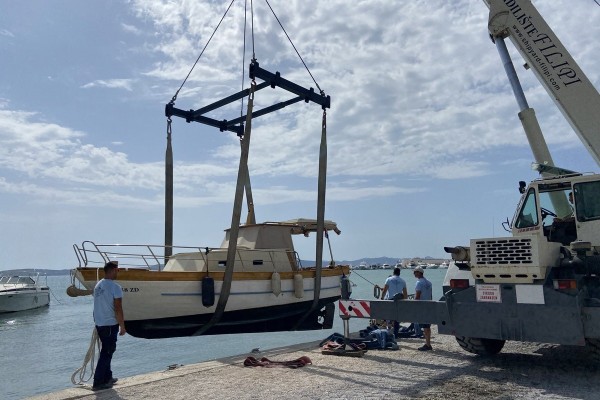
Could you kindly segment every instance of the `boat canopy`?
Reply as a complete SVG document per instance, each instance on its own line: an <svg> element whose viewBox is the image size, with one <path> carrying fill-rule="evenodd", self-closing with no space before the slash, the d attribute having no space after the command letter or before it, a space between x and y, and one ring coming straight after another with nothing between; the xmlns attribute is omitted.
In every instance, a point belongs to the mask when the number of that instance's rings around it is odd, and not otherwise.
<svg viewBox="0 0 600 400"><path fill-rule="evenodd" d="M317 228L317 219L308 219L300 218L291 220L279 222L266 222L258 224L246 225L240 226L237 244L238 248L255 249L272 249L279 248L283 249L294 250L292 235L297 234L303 234L307 237L310 232L316 232ZM337 234L341 233L335 222L326 220L324 222L324 229L328 231L333 231ZM227 248L229 243L229 230L227 228L225 238L220 247Z"/></svg>
<svg viewBox="0 0 600 400"><path fill-rule="evenodd" d="M299 218L295 219L281 222L279 224L292 226L292 234L303 234L308 235L308 233L317 231L317 219L311 219ZM333 231L338 235L342 232L337 228L337 224L333 221L328 220L324 220L324 229L327 231Z"/></svg>

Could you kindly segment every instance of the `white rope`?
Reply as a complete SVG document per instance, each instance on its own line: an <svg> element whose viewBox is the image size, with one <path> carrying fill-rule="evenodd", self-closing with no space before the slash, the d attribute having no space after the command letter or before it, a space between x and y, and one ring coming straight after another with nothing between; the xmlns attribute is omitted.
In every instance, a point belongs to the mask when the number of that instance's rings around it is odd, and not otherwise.
<svg viewBox="0 0 600 400"><path fill-rule="evenodd" d="M97 332L96 328L94 327L91 340L90 345L87 352L82 366L73 373L71 377L71 382L75 385L83 385L83 382L88 382L92 378L94 374L95 364L95 350L97 346L99 353L101 348L101 343L99 338ZM88 366L89 363L90 367L90 377L85 378ZM77 374L79 379L80 380L76 381Z"/></svg>

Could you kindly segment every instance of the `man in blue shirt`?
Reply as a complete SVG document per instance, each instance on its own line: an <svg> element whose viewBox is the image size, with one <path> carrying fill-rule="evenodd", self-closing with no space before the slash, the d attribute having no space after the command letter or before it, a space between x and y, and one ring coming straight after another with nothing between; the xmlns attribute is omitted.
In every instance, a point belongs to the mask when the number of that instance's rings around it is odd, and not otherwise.
<svg viewBox="0 0 600 400"><path fill-rule="evenodd" d="M99 390L109 388L113 386L117 379L112 376L111 364L112 356L116 349L117 338L117 334L122 335L126 334L122 304L123 292L121 286L116 283L118 271L118 264L114 260L105 264L104 269L104 278L97 283L94 289L94 311L93 313L96 329L101 342L101 346L100 355L96 367L94 375L93 390Z"/></svg>
<svg viewBox="0 0 600 400"><path fill-rule="evenodd" d="M415 300L432 300L432 286L431 282L427 280L424 276L424 272L423 268L418 266L414 270L413 272L417 281L415 285ZM433 349L430 342L431 334L430 324L425 324L419 323L420 327L423 329L423 333L425 338L425 344L421 347L417 350L424 351L428 351Z"/></svg>
<svg viewBox="0 0 600 400"><path fill-rule="evenodd" d="M387 299L385 300L394 299L398 296L403 299L408 298L406 284L405 280L400 277L400 267L395 267L393 273L393 275L387 278L381 295L381 299ZM394 337L397 338L399 331L399 326L400 326L398 321L394 321Z"/></svg>

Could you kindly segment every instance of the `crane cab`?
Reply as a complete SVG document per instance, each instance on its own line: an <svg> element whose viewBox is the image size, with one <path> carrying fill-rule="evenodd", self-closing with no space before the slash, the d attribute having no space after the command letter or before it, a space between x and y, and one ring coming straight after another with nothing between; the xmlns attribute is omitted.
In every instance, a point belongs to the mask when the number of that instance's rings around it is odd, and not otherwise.
<svg viewBox="0 0 600 400"><path fill-rule="evenodd" d="M476 239L472 239L470 245L470 267L473 278L485 283L513 283L517 284L543 282L552 268L561 266L561 260L568 258L585 247L590 255L600 255L600 175L591 174L587 175L572 173L574 174L546 177L533 181L527 187L523 184L521 188L522 196L512 221L512 236Z"/></svg>
<svg viewBox="0 0 600 400"><path fill-rule="evenodd" d="M541 179L534 181L525 189L512 223L512 232L514 237L533 235L543 236L547 242L559 243L564 246L569 246L576 241L590 242L593 249L600 250L600 175L593 174L589 175L574 174Z"/></svg>

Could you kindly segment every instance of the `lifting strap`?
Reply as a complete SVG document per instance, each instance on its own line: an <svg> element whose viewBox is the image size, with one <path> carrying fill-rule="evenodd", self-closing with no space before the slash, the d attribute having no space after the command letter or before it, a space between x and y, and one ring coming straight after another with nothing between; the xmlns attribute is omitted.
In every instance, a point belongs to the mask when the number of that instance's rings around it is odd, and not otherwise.
<svg viewBox="0 0 600 400"><path fill-rule="evenodd" d="M165 225L164 248L164 264L166 265L172 254L173 236L173 155L171 141L171 126L172 122L171 117L167 117L167 144L165 156Z"/></svg>
<svg viewBox="0 0 600 400"><path fill-rule="evenodd" d="M230 230L226 264L223 281L216 308L211 319L194 335L201 335L205 333L220 321L225 309L230 293L237 247L237 242L239 233L239 229L244 190L247 182L249 149L251 132L252 111L256 82L253 80L251 84L251 89L248 98L247 112L245 129L242 141L241 151L233 210Z"/></svg>
<svg viewBox="0 0 600 400"><path fill-rule="evenodd" d="M326 111L323 107L322 128L319 158L318 193L317 204L317 224L316 247L316 259L314 283L314 295L313 302L310 309L299 319L294 329L298 329L302 324L306 318L310 316L318 307L321 289L322 264L323 244L323 237L325 233L324 221L325 209L326 178L327 168L327 148L326 125Z"/></svg>

